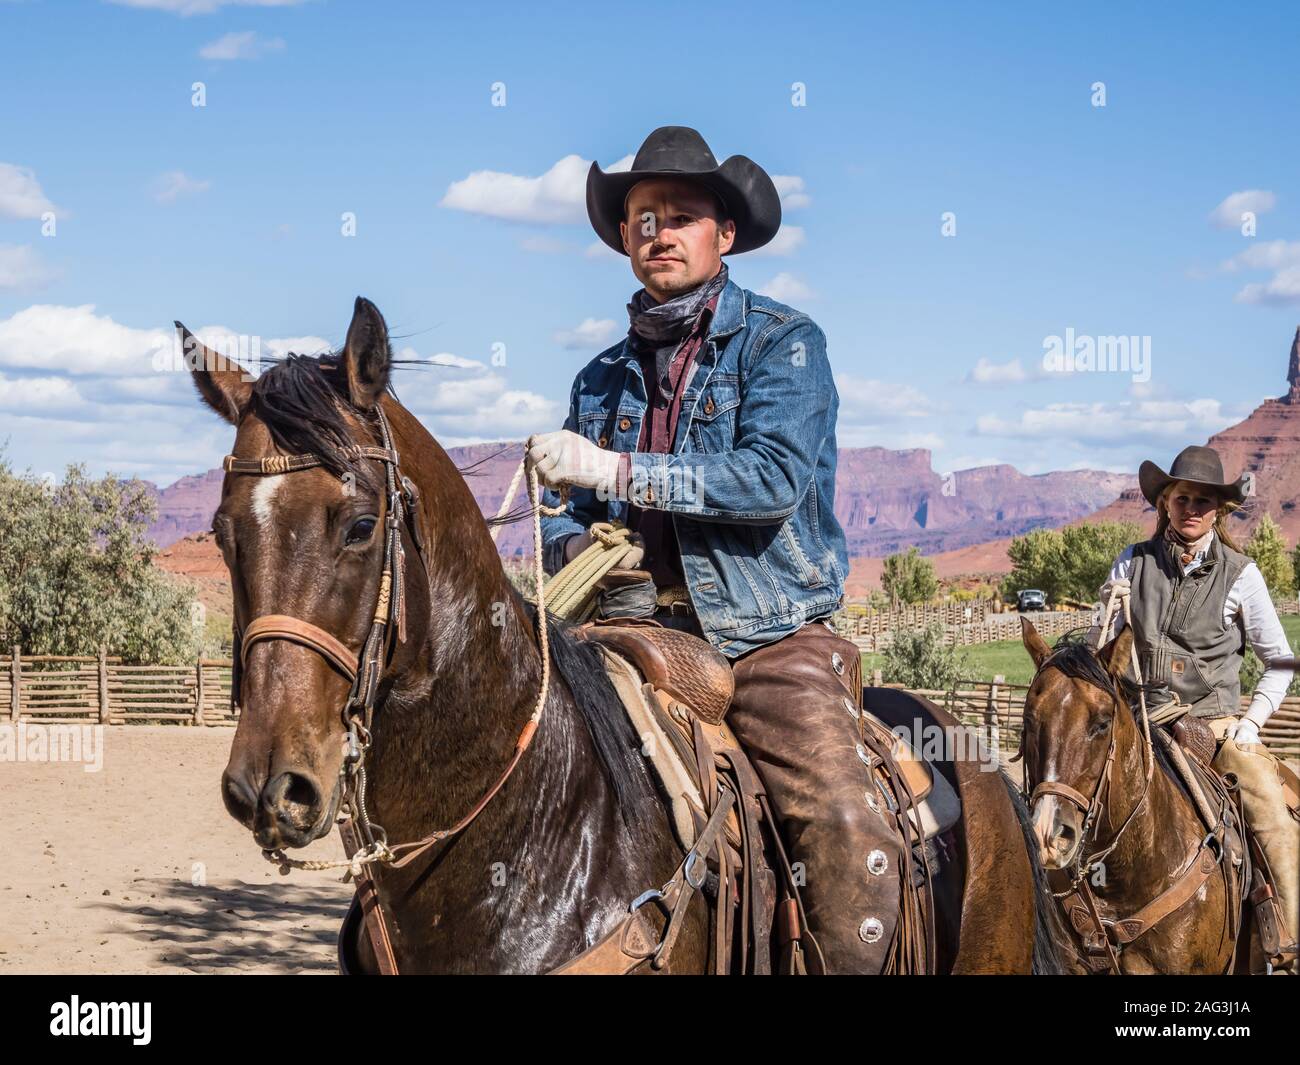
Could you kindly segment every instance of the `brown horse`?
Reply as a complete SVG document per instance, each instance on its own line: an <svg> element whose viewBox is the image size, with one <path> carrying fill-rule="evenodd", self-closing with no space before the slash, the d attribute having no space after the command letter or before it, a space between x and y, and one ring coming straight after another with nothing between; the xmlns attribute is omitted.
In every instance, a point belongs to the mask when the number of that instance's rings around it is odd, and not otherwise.
<svg viewBox="0 0 1300 1065"><path fill-rule="evenodd" d="M393 843L417 839L463 816L511 761L543 676L535 613L513 589L461 471L390 390L391 350L385 323L374 305L359 298L342 351L317 358L289 356L255 380L181 331L201 398L236 429L231 471L255 467L268 476L227 475L213 526L231 574L238 632L270 614L302 620L317 636L310 646L281 637L248 644L239 685L242 710L222 785L226 806L266 850L302 846L330 831L341 801L349 685L339 660L363 655L379 602L386 512L384 465L371 459L390 437L410 484L410 519L394 526L398 577L405 586L404 631L382 663L367 764L369 813ZM666 811L596 649L550 621L551 682L539 729L512 775L469 827L402 868L380 867L375 877L400 972L548 972L598 942L628 912L629 901L664 883L682 859ZM1056 966L1050 943L1035 935L1047 900L1025 842L1028 826L997 774L977 773L973 763L946 766L967 805L958 851L937 889L940 968L961 971L1019 971ZM705 972L709 954L707 910L693 903L670 960L673 972ZM280 475L275 455L320 455L323 465ZM902 719L930 713L920 700L886 692ZM376 960L364 935L355 957L361 969L374 971Z"/></svg>
<svg viewBox="0 0 1300 1065"><path fill-rule="evenodd" d="M1070 884L1058 892L1070 917L1077 970L1124 973L1223 974L1236 964L1240 908L1230 858L1218 859L1194 804L1176 778L1159 742L1148 747L1138 715L1131 707L1138 690L1125 676L1134 637L1130 627L1098 651L1075 639L1062 640L1051 650L1028 619L1022 619L1022 641L1038 669L1025 698L1022 751L1034 829L1042 863ZM1110 946L1095 935L1099 918Z"/></svg>

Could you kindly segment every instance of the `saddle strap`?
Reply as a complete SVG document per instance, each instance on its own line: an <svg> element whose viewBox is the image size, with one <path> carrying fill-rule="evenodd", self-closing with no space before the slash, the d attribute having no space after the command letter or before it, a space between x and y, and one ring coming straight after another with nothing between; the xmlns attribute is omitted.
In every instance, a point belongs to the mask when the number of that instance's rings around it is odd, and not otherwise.
<svg viewBox="0 0 1300 1065"><path fill-rule="evenodd" d="M1129 944L1187 903L1213 873L1218 863L1212 850L1203 842L1192 860L1170 887L1129 917L1110 921L1102 918L1086 882L1082 882L1076 890L1061 900L1072 927L1080 939L1087 955L1085 962L1095 971L1108 968L1118 974L1120 970L1116 949Z"/></svg>
<svg viewBox="0 0 1300 1065"><path fill-rule="evenodd" d="M708 853L720 844L725 823L735 798L730 788L722 788L708 822L683 860L677 867L664 889L647 892L631 904L629 912L603 939L578 956L549 971L553 975L626 975L647 961L654 970L666 970L689 901L704 881L707 869L705 864ZM643 910L653 901L667 919L662 934L656 934Z"/></svg>
<svg viewBox="0 0 1300 1065"><path fill-rule="evenodd" d="M398 969L392 944L379 902L375 882L367 866L362 865L354 879L358 904L362 912L364 924L381 975L398 975ZM339 823L338 829L347 855L355 854L362 846L350 819Z"/></svg>
<svg viewBox="0 0 1300 1065"><path fill-rule="evenodd" d="M574 958L551 971L551 975L627 975L646 964L654 953L660 939L644 914L639 910L628 915L598 942Z"/></svg>
<svg viewBox="0 0 1300 1065"><path fill-rule="evenodd" d="M1197 856L1180 875L1176 882L1132 916L1114 922L1112 928L1113 939L1120 945L1128 944L1178 909L1191 899L1214 871L1218 863L1212 851L1203 843L1199 849Z"/></svg>

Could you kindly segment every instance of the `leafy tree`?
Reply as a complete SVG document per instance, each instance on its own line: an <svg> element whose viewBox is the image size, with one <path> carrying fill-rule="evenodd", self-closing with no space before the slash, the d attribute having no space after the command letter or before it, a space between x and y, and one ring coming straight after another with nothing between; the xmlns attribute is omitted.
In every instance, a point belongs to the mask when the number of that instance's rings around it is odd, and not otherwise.
<svg viewBox="0 0 1300 1065"><path fill-rule="evenodd" d="M1108 577L1115 560L1126 547L1142 539L1141 529L1136 524L1125 522L1105 522L1068 526L1062 530L1066 568L1064 596L1087 603L1094 601L1100 587Z"/></svg>
<svg viewBox="0 0 1300 1065"><path fill-rule="evenodd" d="M955 687L958 680L972 673L972 664L963 649L944 645L944 626L935 623L923 629L895 631L882 668L883 679L890 683L899 683L910 689L949 690Z"/></svg>
<svg viewBox="0 0 1300 1065"><path fill-rule="evenodd" d="M939 589L933 563L919 554L919 550L914 546L902 553L892 555L885 559L882 576L882 584L893 605L924 603L933 598Z"/></svg>
<svg viewBox="0 0 1300 1065"><path fill-rule="evenodd" d="M1265 513L1243 549L1245 554L1255 561L1271 594L1278 598L1290 596L1294 592L1296 572L1279 527L1271 516Z"/></svg>
<svg viewBox="0 0 1300 1065"><path fill-rule="evenodd" d="M194 596L187 586L152 566L153 546L144 535L157 507L142 481L90 480L81 466L70 466L62 484L45 484L29 474L14 474L4 454L0 452L0 647L19 644L26 654L93 655L103 643L111 654L135 662L180 663L197 655L203 639L202 612L194 610Z"/></svg>
<svg viewBox="0 0 1300 1065"><path fill-rule="evenodd" d="M1082 602L1094 602L1099 588L1107 577L1115 559L1127 546L1141 539L1141 529L1133 523L1086 523L1055 530L1039 529L1014 539L1007 551L1014 567L1003 583L1002 594L1007 601L1014 601L1016 592L1025 588L1036 588L1045 592L1050 603L1070 599Z"/></svg>

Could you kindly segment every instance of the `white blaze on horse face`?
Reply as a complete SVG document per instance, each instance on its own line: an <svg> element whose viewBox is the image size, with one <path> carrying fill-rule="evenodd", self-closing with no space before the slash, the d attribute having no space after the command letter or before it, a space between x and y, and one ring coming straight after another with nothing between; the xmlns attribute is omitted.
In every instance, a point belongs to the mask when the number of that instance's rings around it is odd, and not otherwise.
<svg viewBox="0 0 1300 1065"><path fill-rule="evenodd" d="M252 508L260 529L265 533L272 528L273 520L272 502L286 475L282 474L263 476L258 480L253 489L252 496Z"/></svg>

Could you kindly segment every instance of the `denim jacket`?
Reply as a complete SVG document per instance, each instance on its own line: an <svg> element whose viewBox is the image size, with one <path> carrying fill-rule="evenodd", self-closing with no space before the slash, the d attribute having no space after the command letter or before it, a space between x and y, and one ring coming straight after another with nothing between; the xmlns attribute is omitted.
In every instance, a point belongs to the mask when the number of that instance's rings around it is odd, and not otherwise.
<svg viewBox="0 0 1300 1065"><path fill-rule="evenodd" d="M731 658L776 640L833 611L840 604L848 565L845 537L833 511L837 451L835 434L838 396L827 357L824 333L807 315L729 282L723 291L685 393L671 454L636 452L648 395L639 362L624 340L594 358L575 379L565 426L610 451L631 453L630 499L637 507L670 511L690 597L704 634L724 654ZM593 490L571 488L566 513L542 519L543 565L551 574L563 565L563 541L598 521L627 521L628 502L601 498ZM558 494L548 490L545 503L558 506Z"/></svg>

